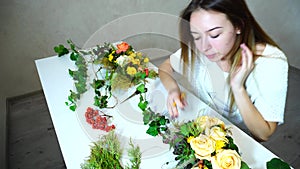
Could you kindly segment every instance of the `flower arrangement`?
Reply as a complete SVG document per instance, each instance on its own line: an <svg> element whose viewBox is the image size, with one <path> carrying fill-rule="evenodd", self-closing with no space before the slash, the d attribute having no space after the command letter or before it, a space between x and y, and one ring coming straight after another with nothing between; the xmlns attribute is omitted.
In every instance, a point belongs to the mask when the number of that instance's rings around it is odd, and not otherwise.
<svg viewBox="0 0 300 169"><path fill-rule="evenodd" d="M149 58L140 52L136 52L131 45L125 42L113 43L106 43L101 46L98 45L93 48L81 50L70 40L67 40L71 50L70 59L74 61L78 69L76 70L69 70L69 74L73 79L75 83L76 91L70 90L70 94L66 103L73 112L77 107L77 101L80 100L80 96L87 91L88 67L91 66L94 73L93 82L92 80L91 85L95 90L94 105L100 108L112 108L115 106L109 106L108 101L113 95L113 91L120 90L125 90L133 86L140 85L138 88L140 94L145 93L145 83L147 82L147 78L157 78L157 72L148 68ZM69 53L68 49L62 45L54 46L55 51L59 57Z"/></svg>
<svg viewBox="0 0 300 169"><path fill-rule="evenodd" d="M238 148L233 139L231 135L230 129L225 126L224 122L215 117L205 116L201 116L194 120L184 123L174 125L173 131L169 131L162 133L164 140L164 142L169 144L174 149L173 154L176 156L175 159L178 162L176 167L181 168L208 169L245 169L249 168L246 163L242 161Z"/></svg>

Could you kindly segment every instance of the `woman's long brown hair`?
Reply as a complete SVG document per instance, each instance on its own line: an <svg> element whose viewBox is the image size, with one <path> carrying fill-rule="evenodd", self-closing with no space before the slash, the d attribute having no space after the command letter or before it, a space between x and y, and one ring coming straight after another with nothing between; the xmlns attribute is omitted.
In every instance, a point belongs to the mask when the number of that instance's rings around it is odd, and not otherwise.
<svg viewBox="0 0 300 169"><path fill-rule="evenodd" d="M244 43L248 46L251 51L255 54L256 49L255 47L257 43L268 44L275 46L279 48L275 41L263 30L257 22L254 17L251 13L245 1L246 0L192 0L188 6L182 11L181 15L181 19L179 23L179 31L182 51L181 55L185 63L190 59L193 62L195 55L196 50L193 38L190 32L190 18L192 13L200 9L209 10L224 13L235 28L241 29L241 34L237 35L236 41L234 45L230 51L229 51L228 55L232 56L231 61L232 65L229 74L229 79L236 70L241 61L241 53L240 44ZM230 104L230 111L231 111L235 101L231 89L229 94ZM191 55L188 55L190 51Z"/></svg>

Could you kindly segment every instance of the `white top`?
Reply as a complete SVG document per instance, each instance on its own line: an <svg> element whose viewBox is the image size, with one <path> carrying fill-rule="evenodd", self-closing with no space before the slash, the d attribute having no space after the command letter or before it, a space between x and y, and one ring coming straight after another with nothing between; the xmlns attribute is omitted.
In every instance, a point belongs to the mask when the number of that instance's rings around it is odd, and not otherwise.
<svg viewBox="0 0 300 169"><path fill-rule="evenodd" d="M287 90L288 74L288 64L286 56L282 51L275 47L267 44L260 58L256 59L254 68L247 78L245 86L252 102L262 115L265 120L268 121L279 122L279 124L284 123L284 114ZM231 121L243 129L246 129L239 111L234 107L233 113L229 113L229 105L228 96L229 86L227 82L228 73L224 72L218 67L216 63L210 61L204 56L197 56L192 65L190 60L189 62L185 74L179 81L198 97L217 111L226 117ZM183 73L183 63L181 60L181 49L180 49L169 57L172 66L175 71L182 75Z"/></svg>

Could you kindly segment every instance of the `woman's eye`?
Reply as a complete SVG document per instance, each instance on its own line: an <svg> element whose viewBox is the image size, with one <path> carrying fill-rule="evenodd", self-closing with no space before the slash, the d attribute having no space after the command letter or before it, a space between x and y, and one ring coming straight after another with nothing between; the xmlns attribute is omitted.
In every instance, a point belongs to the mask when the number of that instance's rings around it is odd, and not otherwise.
<svg viewBox="0 0 300 169"><path fill-rule="evenodd" d="M210 35L211 38L215 38L219 37L220 34L216 34L218 35Z"/></svg>
<svg viewBox="0 0 300 169"><path fill-rule="evenodd" d="M200 40L202 38L200 37L194 37L194 40Z"/></svg>

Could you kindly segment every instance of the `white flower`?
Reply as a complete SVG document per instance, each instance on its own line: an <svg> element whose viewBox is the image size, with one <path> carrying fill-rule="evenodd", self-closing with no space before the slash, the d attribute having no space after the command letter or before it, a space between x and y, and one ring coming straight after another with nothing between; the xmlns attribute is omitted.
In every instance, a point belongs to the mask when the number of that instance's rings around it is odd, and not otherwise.
<svg viewBox="0 0 300 169"><path fill-rule="evenodd" d="M121 66L123 66L126 62L125 61L127 60L127 56L125 55L123 55L121 56L116 59L116 63Z"/></svg>

